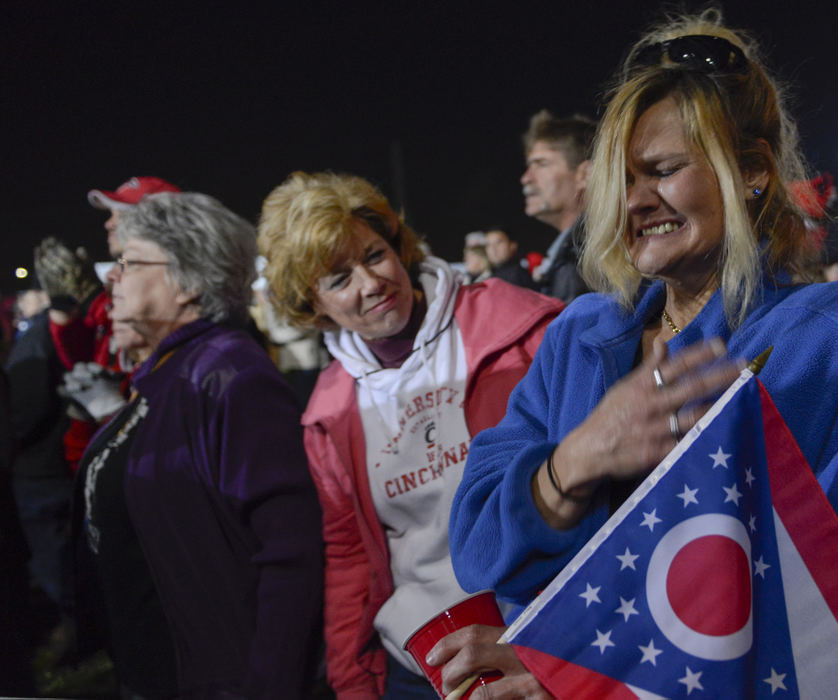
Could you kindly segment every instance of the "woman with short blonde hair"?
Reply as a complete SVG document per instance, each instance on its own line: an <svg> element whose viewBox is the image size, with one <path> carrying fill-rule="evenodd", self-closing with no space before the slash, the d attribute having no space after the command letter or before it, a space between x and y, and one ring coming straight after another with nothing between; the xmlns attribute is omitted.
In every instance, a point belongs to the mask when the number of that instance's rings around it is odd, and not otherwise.
<svg viewBox="0 0 838 700"><path fill-rule="evenodd" d="M413 272L424 257L417 234L399 219L379 190L363 178L326 172L310 174L295 171L281 186L274 189L264 201L259 227L261 252L270 260L265 272L276 302L291 323L301 326L323 325L312 305L313 292L310 282L326 273L333 264L336 257L343 253L354 237L353 225L360 218L393 246L404 268Z"/></svg>
<svg viewBox="0 0 838 700"><path fill-rule="evenodd" d="M266 198L259 227L260 245L279 311L295 323L323 327L325 342L335 361L321 373L303 418L305 447L323 510L323 531L326 548L325 617L327 676L338 698L436 698L436 694L403 646L409 635L431 617L466 595L455 579L448 550L448 512L473 435L500 420L510 390L527 369L549 323L563 304L494 279L468 286L444 261L422 254L416 234L399 219L379 190L360 177L327 173L294 173Z"/></svg>

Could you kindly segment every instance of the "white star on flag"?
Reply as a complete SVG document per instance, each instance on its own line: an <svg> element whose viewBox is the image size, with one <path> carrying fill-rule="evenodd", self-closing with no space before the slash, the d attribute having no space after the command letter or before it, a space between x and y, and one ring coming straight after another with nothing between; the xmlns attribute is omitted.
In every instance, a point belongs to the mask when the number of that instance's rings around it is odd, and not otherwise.
<svg viewBox="0 0 838 700"><path fill-rule="evenodd" d="M649 526L650 532L654 532L654 525L663 521L656 516L656 509L654 509L649 513L643 513L643 520L640 526Z"/></svg>
<svg viewBox="0 0 838 700"><path fill-rule="evenodd" d="M733 455L724 453L720 445L718 449L715 454L709 454L708 456L712 458L714 463L712 468L714 469L718 466L722 466L726 469L728 468L727 459Z"/></svg>
<svg viewBox="0 0 838 700"><path fill-rule="evenodd" d="M769 678L763 679L763 681L771 686L772 696L776 691L778 689L787 690L787 689L783 682L787 674L779 674L771 667L771 674Z"/></svg>
<svg viewBox="0 0 838 700"><path fill-rule="evenodd" d="M684 684L687 690L687 695L690 695L693 689L703 690L700 680L700 676L702 675L702 671L693 673L689 667L686 667L686 675L682 678L678 680L678 682Z"/></svg>
<svg viewBox="0 0 838 700"><path fill-rule="evenodd" d="M596 632L597 634L597 639L591 643L591 646L596 646L600 649L600 653L603 654L606 648L616 646L610 639L611 631L604 633L600 632L597 628Z"/></svg>
<svg viewBox="0 0 838 700"><path fill-rule="evenodd" d="M722 487L726 494L727 494L724 502L732 502L738 506L740 497L742 499L742 494L738 490L738 489L735 483L730 487Z"/></svg>
<svg viewBox="0 0 838 700"><path fill-rule="evenodd" d="M749 519L748 527L753 534L756 530L755 521L756 521L756 517L755 515L751 515Z"/></svg>
<svg viewBox="0 0 838 700"><path fill-rule="evenodd" d="M765 577L764 572L772 566L763 561L763 557L761 555L760 558L754 562L755 566L754 576L760 576L764 579Z"/></svg>
<svg viewBox="0 0 838 700"><path fill-rule="evenodd" d="M627 601L621 595L620 597L621 605L614 611L617 613L623 615L626 623L631 615L639 615L639 612L635 609L634 604L636 598Z"/></svg>
<svg viewBox="0 0 838 700"><path fill-rule="evenodd" d="M684 484L684 491L676 496L682 499L684 507L685 509L689 503L693 503L698 504L698 500L694 497L699 488L694 489L690 489L687 484Z"/></svg>
<svg viewBox="0 0 838 700"><path fill-rule="evenodd" d="M578 595L586 600L586 609L593 602L601 603L598 594L601 588L601 585L594 588L587 582L585 592Z"/></svg>
<svg viewBox="0 0 838 700"><path fill-rule="evenodd" d="M745 480L748 487L751 487L751 484L755 481L755 477L753 476L752 469L747 467L745 471L746 475Z"/></svg>
<svg viewBox="0 0 838 700"><path fill-rule="evenodd" d="M652 639L647 646L639 645L638 647L642 652L642 658L640 663L649 662L654 666L656 666L656 657L662 653L662 649L656 649Z"/></svg>
<svg viewBox="0 0 838 700"><path fill-rule="evenodd" d="M621 563L620 571L626 568L631 568L632 570L636 570L634 563L639 555L635 555L631 553L627 546L624 555L616 555L616 557Z"/></svg>

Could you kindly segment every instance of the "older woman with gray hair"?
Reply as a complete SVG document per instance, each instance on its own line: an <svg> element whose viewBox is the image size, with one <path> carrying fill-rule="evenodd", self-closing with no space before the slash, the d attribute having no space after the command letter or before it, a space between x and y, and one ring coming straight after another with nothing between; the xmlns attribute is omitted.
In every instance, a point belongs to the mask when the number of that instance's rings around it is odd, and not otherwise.
<svg viewBox="0 0 838 700"><path fill-rule="evenodd" d="M84 465L86 538L94 554L113 627L122 635L123 659L129 664L142 660L142 614L131 615L132 605L144 605L137 583L146 563L161 603L177 659L177 695L184 697L276 697L302 698L309 651L319 625L322 579L319 506L307 468L296 400L264 351L242 330L255 272L256 241L253 227L209 196L191 193L149 195L121 218L116 233L125 250L111 273L114 321L129 323L152 347L152 355L134 374L135 399L96 437ZM133 682L123 673L123 683L136 693L154 696L137 683L148 684L140 668Z"/></svg>

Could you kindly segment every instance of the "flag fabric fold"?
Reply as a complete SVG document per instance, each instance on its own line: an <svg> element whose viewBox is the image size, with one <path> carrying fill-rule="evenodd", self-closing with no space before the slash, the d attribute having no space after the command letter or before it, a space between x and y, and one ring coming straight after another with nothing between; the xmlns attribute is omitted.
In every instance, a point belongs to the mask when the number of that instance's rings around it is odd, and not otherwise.
<svg viewBox="0 0 838 700"><path fill-rule="evenodd" d="M742 375L507 631L504 638L545 688L558 698L763 697L838 698L838 519L768 393L748 369Z"/></svg>

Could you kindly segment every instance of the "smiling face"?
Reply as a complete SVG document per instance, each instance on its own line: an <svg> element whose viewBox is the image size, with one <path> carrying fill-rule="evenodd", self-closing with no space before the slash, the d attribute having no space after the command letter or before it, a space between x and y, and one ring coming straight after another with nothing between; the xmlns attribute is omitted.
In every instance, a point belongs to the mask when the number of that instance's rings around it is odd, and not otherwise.
<svg viewBox="0 0 838 700"><path fill-rule="evenodd" d="M678 106L673 98L667 97L648 108L638 120L629 144L627 159L627 204L629 229L627 233L630 256L636 269L644 275L661 278L690 292L700 291L715 285L724 233L724 208L717 178L706 157L688 137Z"/></svg>
<svg viewBox="0 0 838 700"><path fill-rule="evenodd" d="M409 320L413 302L413 290L409 276L392 247L366 224L358 220L355 224L355 235L352 246L337 259L328 273L317 280L314 286L314 309L321 316L346 329L356 332L367 341L391 337L403 330Z"/></svg>

